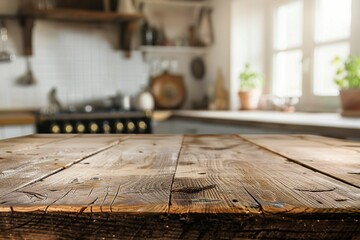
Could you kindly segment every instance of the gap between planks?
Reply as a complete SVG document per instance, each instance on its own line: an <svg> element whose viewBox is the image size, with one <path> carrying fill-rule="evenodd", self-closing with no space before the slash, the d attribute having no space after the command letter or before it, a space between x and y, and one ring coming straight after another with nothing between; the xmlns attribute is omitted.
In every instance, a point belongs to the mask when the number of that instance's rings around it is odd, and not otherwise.
<svg viewBox="0 0 360 240"><path fill-rule="evenodd" d="M341 178L337 177L333 175L311 166L310 166L295 159L280 153L265 146L259 144L243 136L239 135L236 135L240 138L261 148L273 153L286 159L291 162L299 165L303 167L319 173L327 176L341 182L352 186L356 188L360 189L360 187L355 184L352 183Z"/></svg>
<svg viewBox="0 0 360 240"><path fill-rule="evenodd" d="M169 199L168 204L168 208L167 213L170 214L171 203L173 190L173 186L175 181L175 178L178 166L179 161L183 147L185 138L186 135L184 133L182 136L181 145L179 149L179 150L176 162L175 169L173 174L172 181L170 186Z"/></svg>
<svg viewBox="0 0 360 240"><path fill-rule="evenodd" d="M113 147L130 138L129 135L118 140L89 154L84 156L79 159L68 164L45 175L40 177L20 186L12 191L13 192L19 191L21 189L27 187L45 179L64 170L69 168L95 155L105 151ZM82 135L75 135L75 136L63 139L61 140L66 140L68 139L77 137Z"/></svg>

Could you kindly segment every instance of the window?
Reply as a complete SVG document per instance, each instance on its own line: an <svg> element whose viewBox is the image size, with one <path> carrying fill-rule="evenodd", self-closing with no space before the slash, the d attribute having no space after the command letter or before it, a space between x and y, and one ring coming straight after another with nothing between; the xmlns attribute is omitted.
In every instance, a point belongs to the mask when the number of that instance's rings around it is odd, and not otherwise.
<svg viewBox="0 0 360 240"><path fill-rule="evenodd" d="M301 1L294 1L281 6L277 10L275 17L274 54L274 78L273 91L275 95L284 97L291 96L301 96L302 74L302 67L301 63L302 59L302 31L303 15L302 10L303 6Z"/></svg>
<svg viewBox="0 0 360 240"><path fill-rule="evenodd" d="M320 96L336 96L338 93L337 87L333 81L336 69L331 63L335 56L339 56L344 59L349 55L350 51L351 21L351 0L317 0L316 2L315 45L313 81L313 94Z"/></svg>
<svg viewBox="0 0 360 240"><path fill-rule="evenodd" d="M272 94L284 97L295 96L300 98L303 105L323 107L322 105L335 105L338 93L338 89L333 80L335 73L335 68L332 64L332 60L337 56L345 58L350 54L352 0L278 0L274 8L273 31L272 83Z"/></svg>

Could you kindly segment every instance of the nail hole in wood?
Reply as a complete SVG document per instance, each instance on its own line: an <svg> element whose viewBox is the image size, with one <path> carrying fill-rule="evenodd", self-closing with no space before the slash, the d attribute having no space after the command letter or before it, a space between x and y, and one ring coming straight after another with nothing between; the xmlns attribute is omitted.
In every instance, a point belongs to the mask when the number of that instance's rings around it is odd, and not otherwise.
<svg viewBox="0 0 360 240"><path fill-rule="evenodd" d="M335 201L339 202L343 202L348 200L346 199L335 199Z"/></svg>

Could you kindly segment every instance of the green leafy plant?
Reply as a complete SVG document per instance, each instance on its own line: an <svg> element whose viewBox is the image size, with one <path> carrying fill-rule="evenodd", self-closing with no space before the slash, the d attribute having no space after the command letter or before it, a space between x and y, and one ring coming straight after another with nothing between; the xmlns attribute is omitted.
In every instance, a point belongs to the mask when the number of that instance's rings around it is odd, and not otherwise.
<svg viewBox="0 0 360 240"><path fill-rule="evenodd" d="M340 89L360 89L360 57L350 56L347 59L343 60L339 57L337 57L333 60L333 64L338 67L337 68L336 74L334 79L336 84L337 84Z"/></svg>
<svg viewBox="0 0 360 240"><path fill-rule="evenodd" d="M251 70L249 64L246 64L244 69L241 73L239 77L240 83L240 87L239 87L241 91L248 91L256 89L260 89L263 85L264 78L263 75L257 73Z"/></svg>

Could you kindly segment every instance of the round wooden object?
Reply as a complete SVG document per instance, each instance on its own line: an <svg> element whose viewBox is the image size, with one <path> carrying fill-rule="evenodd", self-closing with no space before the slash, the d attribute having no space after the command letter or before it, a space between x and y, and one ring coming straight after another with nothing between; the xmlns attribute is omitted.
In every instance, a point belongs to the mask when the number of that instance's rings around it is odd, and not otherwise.
<svg viewBox="0 0 360 240"><path fill-rule="evenodd" d="M182 76L178 75L173 75L166 73L152 79L152 83L151 87L153 95L155 100L156 106L159 109L175 109L180 108L185 100L186 95L186 91Z"/></svg>

